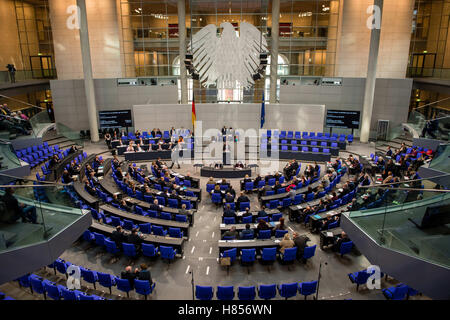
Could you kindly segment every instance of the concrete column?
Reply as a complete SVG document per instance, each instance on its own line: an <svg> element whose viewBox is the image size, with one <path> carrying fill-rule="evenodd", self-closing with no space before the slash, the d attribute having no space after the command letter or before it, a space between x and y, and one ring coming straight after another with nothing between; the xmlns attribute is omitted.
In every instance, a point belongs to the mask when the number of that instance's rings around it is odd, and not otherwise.
<svg viewBox="0 0 450 320"><path fill-rule="evenodd" d="M77 4L80 10L80 15L79 19L80 27L80 40L82 60L84 77L84 81L86 98L88 114L89 124L91 135L91 142L98 142L99 140L97 116L97 110L96 105L94 84L92 72L92 66L90 48L89 40L87 16L86 11L86 5L85 0L77 0Z"/></svg>
<svg viewBox="0 0 450 320"><path fill-rule="evenodd" d="M277 78L278 64L279 35L279 28L280 6L280 0L272 0L272 13L271 48L271 54L270 77L270 103L276 103Z"/></svg>
<svg viewBox="0 0 450 320"><path fill-rule="evenodd" d="M371 124L375 89L378 58L380 39L381 29L373 28L371 31L370 46L367 75L365 87L365 92L363 108L362 121L360 136L360 140L363 144L368 142ZM380 9L379 11L380 27L382 22L383 0L374 0L374 6L378 6Z"/></svg>
<svg viewBox="0 0 450 320"><path fill-rule="evenodd" d="M178 0L178 6L177 4L178 14L178 28L179 46L180 68L181 95L181 104L188 104L187 80L186 69L184 61L186 54L186 33L185 10L186 12L185 5L185 0Z"/></svg>

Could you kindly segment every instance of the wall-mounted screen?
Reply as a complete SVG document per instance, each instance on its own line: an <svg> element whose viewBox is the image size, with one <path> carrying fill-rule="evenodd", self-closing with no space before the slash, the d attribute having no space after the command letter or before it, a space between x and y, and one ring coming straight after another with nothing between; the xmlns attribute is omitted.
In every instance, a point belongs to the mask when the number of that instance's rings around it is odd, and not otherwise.
<svg viewBox="0 0 450 320"><path fill-rule="evenodd" d="M100 128L107 128L128 127L132 127L132 121L131 110L111 110L109 111L99 111L99 118Z"/></svg>
<svg viewBox="0 0 450 320"><path fill-rule="evenodd" d="M327 110L326 123L326 127L338 128L359 129L360 123L360 111L333 110Z"/></svg>

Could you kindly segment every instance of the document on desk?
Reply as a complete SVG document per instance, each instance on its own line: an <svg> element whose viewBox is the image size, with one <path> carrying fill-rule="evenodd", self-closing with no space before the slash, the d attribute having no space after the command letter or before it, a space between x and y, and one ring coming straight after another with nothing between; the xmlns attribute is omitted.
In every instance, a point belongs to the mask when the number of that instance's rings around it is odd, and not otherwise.
<svg viewBox="0 0 450 320"><path fill-rule="evenodd" d="M315 217L313 218L320 219L321 219L321 216L317 214L313 216Z"/></svg>
<svg viewBox="0 0 450 320"><path fill-rule="evenodd" d="M327 237L333 237L334 236L332 232L328 232L326 233Z"/></svg>

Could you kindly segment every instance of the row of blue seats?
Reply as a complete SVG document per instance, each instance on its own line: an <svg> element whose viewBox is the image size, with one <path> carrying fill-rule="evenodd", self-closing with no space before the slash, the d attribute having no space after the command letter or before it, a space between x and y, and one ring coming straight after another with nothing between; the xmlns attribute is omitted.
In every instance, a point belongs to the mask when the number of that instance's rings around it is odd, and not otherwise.
<svg viewBox="0 0 450 320"><path fill-rule="evenodd" d="M6 296L6 294L2 292L0 292L0 301L3 300L15 300L15 299L9 296Z"/></svg>
<svg viewBox="0 0 450 320"><path fill-rule="evenodd" d="M239 300L255 300L257 292L260 299L268 300L273 299L277 296L277 292L283 298L288 299L296 296L297 292L305 297L305 301L308 296L316 294L318 281L312 281L310 282L304 282L300 283L296 282L292 283L278 285L274 284L266 285L259 285L257 289L256 286L239 286L237 295ZM214 288L211 286L204 286L196 285L195 290L195 297L199 300L211 300L214 296ZM233 300L235 296L235 291L233 286L217 286L216 293L217 300Z"/></svg>
<svg viewBox="0 0 450 320"><path fill-rule="evenodd" d="M318 152L325 153L330 153L330 149L328 148L323 148L321 152L318 147L312 147L310 150L309 147L301 147L301 149L298 148L300 147L295 146L289 147L285 145L280 147L282 148L280 150L278 145L271 145L271 150L291 151L311 152L316 153L320 153ZM263 145L263 143L260 147L260 150L267 150L267 145Z"/></svg>
<svg viewBox="0 0 450 320"><path fill-rule="evenodd" d="M145 256L151 258L155 258L159 254L161 258L169 261L174 260L177 253L177 250L172 247L168 246L163 246L161 245L158 247L152 244L148 244L144 243L141 244L141 252L138 252L135 245L127 243L122 243L122 251L117 247L116 243L107 237L102 234L86 230L83 234L83 239L89 243L93 243L97 245L106 249L106 251L114 255L118 255L122 253L128 256L133 258L137 257L141 253Z"/></svg>
<svg viewBox="0 0 450 320"><path fill-rule="evenodd" d="M418 291L402 283L396 285L396 286L384 289L382 291L385 297L390 300L402 300L407 299L411 296L414 296L420 293ZM370 277L374 275L375 271L370 272L366 269L352 273L349 273L348 276L351 282L357 285L356 289L358 290L359 286L366 284ZM380 271L380 279L384 277L384 273Z"/></svg>
<svg viewBox="0 0 450 320"><path fill-rule="evenodd" d="M92 208L91 207L91 212L93 219L115 227L120 226L127 230L131 230L134 228L138 228L142 233L147 234L152 234L160 236L166 236L168 233L170 237L181 238L183 237L183 233L180 228L175 228L169 227L167 231L161 226L155 224L147 223L137 225L133 223L133 221L126 219L122 219L113 215L106 216L102 210L98 211Z"/></svg>
<svg viewBox="0 0 450 320"><path fill-rule="evenodd" d="M50 166L50 161L46 161L44 165L45 166L41 166L41 170L43 175L42 178L37 171L36 176L36 177L38 181L45 181L45 176L51 173ZM87 154L88 153L84 152L77 157L73 160L77 163L75 164L80 164L83 160L87 158ZM69 153L70 148L68 148L62 153L58 155L59 159L61 160L66 157L68 156L68 151ZM70 164L67 164L65 168L66 169L70 168ZM65 183L65 182L62 178L62 182Z"/></svg>
<svg viewBox="0 0 450 320"><path fill-rule="evenodd" d="M52 146L54 147L48 146L48 142L43 142L45 143L39 146L35 145L35 146L20 150L16 152L17 157L22 160L30 164L32 169L37 166L43 162L48 160L56 154L60 157L64 155L62 149L60 149L58 145Z"/></svg>
<svg viewBox="0 0 450 320"><path fill-rule="evenodd" d="M97 283L104 287L109 289L111 295L112 293L112 287L116 286L118 290L126 293L129 298L129 293L132 289L128 280L129 279L122 279L115 276L109 274L87 269L81 266L77 266L80 268L80 274L82 279L86 282L93 285L94 289L97 289L96 286ZM157 283L150 284L149 280L139 280L135 279L134 286L136 293L140 294L145 296L145 300L154 290ZM73 264L58 258L55 262L48 266L49 267L54 269L56 275L56 270L67 277L67 269Z"/></svg>
<svg viewBox="0 0 450 320"><path fill-rule="evenodd" d="M34 274L22 276L18 279L16 279L21 287L30 288L31 293L34 294L35 293L43 295L45 301L49 297L54 300L62 300L60 299L69 300L105 300L104 298L97 295L89 295L81 291L77 290L71 290L64 286L43 278Z"/></svg>
<svg viewBox="0 0 450 320"><path fill-rule="evenodd" d="M336 142L332 142L329 146L329 142L323 141L318 141L298 140L291 140L290 144L293 145L308 146L313 147L317 146L326 147L338 148L338 144ZM279 143L274 143L273 139L270 144L273 145L284 145L288 144L288 140L280 140ZM261 141L261 145L266 145L268 144L268 140L266 139L262 139ZM343 142L345 141L340 141Z"/></svg>
<svg viewBox="0 0 450 320"><path fill-rule="evenodd" d="M263 133L261 137L269 137L294 139L300 139L304 138L315 139L313 138L319 139L342 138L346 138L348 142L352 142L354 137L350 133L347 137L343 134L339 135L336 133L331 134L329 133L325 133L317 132L319 133L314 132L296 131L283 131L279 132L278 130L267 130L267 133Z"/></svg>

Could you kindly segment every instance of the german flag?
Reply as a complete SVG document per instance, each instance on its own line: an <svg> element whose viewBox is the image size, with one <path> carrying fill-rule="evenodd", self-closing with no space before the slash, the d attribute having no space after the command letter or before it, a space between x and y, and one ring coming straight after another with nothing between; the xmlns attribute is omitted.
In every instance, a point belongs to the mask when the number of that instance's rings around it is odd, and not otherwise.
<svg viewBox="0 0 450 320"><path fill-rule="evenodd" d="M196 113L195 106L195 100L194 93L193 91L192 107L192 122L193 130L195 130Z"/></svg>

